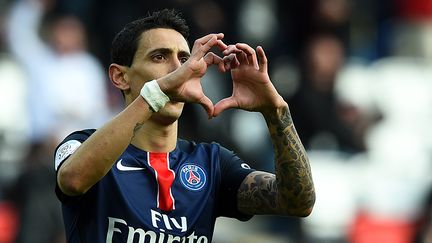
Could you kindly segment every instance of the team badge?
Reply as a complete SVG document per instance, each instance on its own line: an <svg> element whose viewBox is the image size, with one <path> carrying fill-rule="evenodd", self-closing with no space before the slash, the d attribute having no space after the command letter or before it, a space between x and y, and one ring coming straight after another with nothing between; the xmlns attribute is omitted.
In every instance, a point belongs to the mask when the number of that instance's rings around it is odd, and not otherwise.
<svg viewBox="0 0 432 243"><path fill-rule="evenodd" d="M181 168L180 175L181 182L187 189L195 191L201 190L205 185L206 183L206 173L204 169L197 165L190 164L186 164Z"/></svg>

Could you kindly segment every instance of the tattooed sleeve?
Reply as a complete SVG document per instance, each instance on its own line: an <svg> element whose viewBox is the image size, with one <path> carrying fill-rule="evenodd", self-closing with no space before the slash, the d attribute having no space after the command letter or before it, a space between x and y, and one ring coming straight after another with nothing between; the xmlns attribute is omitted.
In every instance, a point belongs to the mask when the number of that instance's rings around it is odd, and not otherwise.
<svg viewBox="0 0 432 243"><path fill-rule="evenodd" d="M305 150L298 136L293 123L288 106L286 106L278 111L276 115L266 115L265 117L270 133L275 155L275 175L270 173L259 171L254 172L248 175L240 186L238 193L238 206L241 211L248 214L279 214L297 216L306 216L310 214L315 201L315 194L309 161Z"/></svg>

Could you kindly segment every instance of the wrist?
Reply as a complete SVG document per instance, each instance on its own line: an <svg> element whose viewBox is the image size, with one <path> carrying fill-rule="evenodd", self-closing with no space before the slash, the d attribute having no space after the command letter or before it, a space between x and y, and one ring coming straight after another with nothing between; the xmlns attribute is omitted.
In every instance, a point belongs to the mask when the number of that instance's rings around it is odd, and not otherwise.
<svg viewBox="0 0 432 243"><path fill-rule="evenodd" d="M167 78L163 77L163 78L156 79L156 81L160 89L164 94L168 94L169 89L167 85Z"/></svg>
<svg viewBox="0 0 432 243"><path fill-rule="evenodd" d="M264 108L261 112L264 116L275 115L279 114L280 112L280 111L288 109L289 111L289 107L286 101L281 97L280 97L274 101L271 106L268 106Z"/></svg>
<svg viewBox="0 0 432 243"><path fill-rule="evenodd" d="M285 101L285 105L279 107L275 107L264 112L262 114L268 125L275 126L282 126L284 130L287 126L293 125L293 120L288 105Z"/></svg>
<svg viewBox="0 0 432 243"><path fill-rule="evenodd" d="M170 100L170 99L161 89L157 81L158 80L151 80L153 81L146 82L142 88L140 92L140 94L145 101L147 102L150 107L151 111L157 112L165 106Z"/></svg>
<svg viewBox="0 0 432 243"><path fill-rule="evenodd" d="M172 100L175 95L175 94L173 91L175 90L176 80L181 80L174 74L175 72L175 71L156 80L156 81L159 86L161 91L165 94Z"/></svg>
<svg viewBox="0 0 432 243"><path fill-rule="evenodd" d="M261 112L264 118L267 122L273 120L273 121L278 120L280 120L281 117L285 117L285 119L288 119L292 121L291 113L289 107L289 106L283 99L283 102L281 102L277 105L270 108L268 108Z"/></svg>
<svg viewBox="0 0 432 243"><path fill-rule="evenodd" d="M178 95L178 90L181 85L188 79L188 75L186 75L184 69L184 64L177 69L170 73L164 76L159 78L156 80L162 92L167 95L170 99L170 100L174 100L177 101Z"/></svg>

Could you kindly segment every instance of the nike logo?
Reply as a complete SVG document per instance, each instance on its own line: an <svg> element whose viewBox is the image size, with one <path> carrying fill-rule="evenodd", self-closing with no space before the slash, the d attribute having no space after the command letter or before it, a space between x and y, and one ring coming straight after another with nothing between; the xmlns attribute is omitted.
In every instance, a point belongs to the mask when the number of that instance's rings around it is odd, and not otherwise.
<svg viewBox="0 0 432 243"><path fill-rule="evenodd" d="M122 161L122 159L121 159L117 162L116 166L118 170L123 171L132 171L145 170L145 168L141 167L136 167L126 166L121 163Z"/></svg>

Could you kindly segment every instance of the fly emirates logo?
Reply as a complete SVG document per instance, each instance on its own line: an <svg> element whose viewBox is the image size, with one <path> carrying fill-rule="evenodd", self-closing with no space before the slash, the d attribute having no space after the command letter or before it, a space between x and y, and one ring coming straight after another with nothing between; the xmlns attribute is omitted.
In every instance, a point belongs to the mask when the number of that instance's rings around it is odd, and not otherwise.
<svg viewBox="0 0 432 243"><path fill-rule="evenodd" d="M136 228L129 226L125 220L118 218L108 217L108 229L106 237L106 243L112 243L114 234L127 234L127 243L132 243L136 242L141 243L147 242L154 243L208 243L208 238L205 236L198 236L193 232L187 236L176 236L165 232L167 231L178 230L182 232L182 233L187 231L187 221L186 217L174 218L169 217L166 215L153 210L151 210L151 220L153 227L158 229L157 231L147 230L147 231L141 228Z"/></svg>

